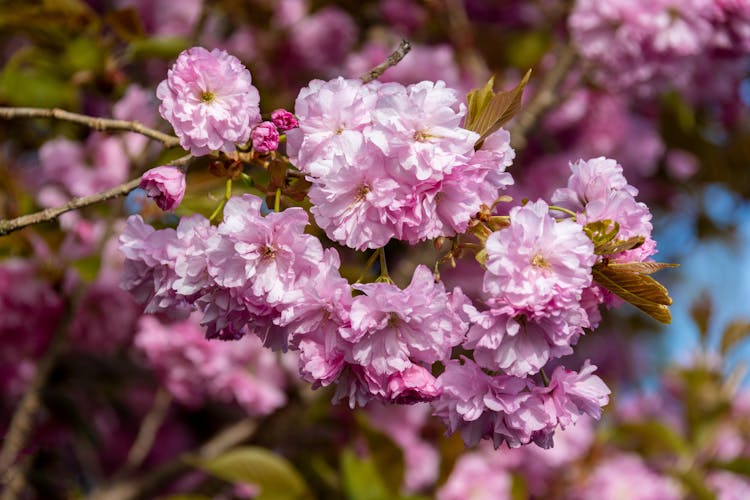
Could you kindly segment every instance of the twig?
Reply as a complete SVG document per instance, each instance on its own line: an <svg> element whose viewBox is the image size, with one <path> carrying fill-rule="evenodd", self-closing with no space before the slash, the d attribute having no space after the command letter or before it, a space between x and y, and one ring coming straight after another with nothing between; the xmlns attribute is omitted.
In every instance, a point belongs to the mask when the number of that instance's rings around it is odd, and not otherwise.
<svg viewBox="0 0 750 500"><path fill-rule="evenodd" d="M37 364L35 373L27 388L21 401L13 415L0 451L0 476L3 484L10 488L14 484L25 483L25 478L19 476L24 476L24 469L23 464L15 464L18 456L25 446L34 424L34 418L41 405L41 392L63 348L68 322L70 306L66 304L65 312L54 333L52 340L45 353Z"/></svg>
<svg viewBox="0 0 750 500"><path fill-rule="evenodd" d="M18 463L11 466L6 473L3 482L3 487L2 494L0 494L0 500L15 500L21 497L27 485L26 474L31 462L31 457L27 457Z"/></svg>
<svg viewBox="0 0 750 500"><path fill-rule="evenodd" d="M89 500L127 500L135 498L147 498L147 493L167 481L178 476L190 467L189 463L199 460L214 458L223 452L249 439L254 433L257 428L257 423L249 419L243 419L220 432L194 452L182 454L178 458L159 467L149 473L137 478L116 481L101 489L96 490L89 496Z"/></svg>
<svg viewBox="0 0 750 500"><path fill-rule="evenodd" d="M170 393L161 387L156 394L154 400L152 407L141 423L137 436L129 452L124 465L117 476L123 476L137 469L141 465L148 455L152 448L157 434L168 413L172 399Z"/></svg>
<svg viewBox="0 0 750 500"><path fill-rule="evenodd" d="M179 138L145 126L139 122L95 117L71 112L56 108L50 109L46 108L0 107L0 118L4 119L25 118L50 118L80 124L99 131L112 130L129 131L138 133L160 142L167 148L179 146Z"/></svg>
<svg viewBox="0 0 750 500"><path fill-rule="evenodd" d="M402 39L397 49L388 56L384 62L376 66L360 77L360 80L364 83L369 83L381 76L387 69L399 63L411 49L410 43L406 40Z"/></svg>
<svg viewBox="0 0 750 500"><path fill-rule="evenodd" d="M50 221L67 212L102 202L117 197L126 195L131 191L138 187L141 179L139 177L105 191L91 195L75 198L60 206L47 209L34 213L7 220L0 220L0 237L31 225ZM181 165L186 163L193 158L191 155L187 155L169 163L171 165Z"/></svg>
<svg viewBox="0 0 750 500"><path fill-rule="evenodd" d="M527 145L526 135L534 127L541 116L553 105L559 100L557 95L560 87L575 61L577 53L572 44L567 44L558 52L555 65L545 76L531 101L515 119L508 128L513 148L517 150L523 149Z"/></svg>

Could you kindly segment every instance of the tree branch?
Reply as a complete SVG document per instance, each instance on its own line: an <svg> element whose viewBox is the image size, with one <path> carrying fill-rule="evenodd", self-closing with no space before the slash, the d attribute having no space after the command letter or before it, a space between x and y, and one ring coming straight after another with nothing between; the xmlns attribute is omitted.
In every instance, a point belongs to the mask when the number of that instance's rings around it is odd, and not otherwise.
<svg viewBox="0 0 750 500"><path fill-rule="evenodd" d="M117 476L124 476L137 469L147 457L152 448L158 432L168 413L172 399L168 391L162 388L156 393L152 407L141 423L137 436L129 452L124 465Z"/></svg>
<svg viewBox="0 0 750 500"><path fill-rule="evenodd" d="M394 66L400 62L411 49L410 43L406 40L402 39L397 49L389 55L384 62L376 66L366 73L359 77L363 83L369 83L381 76L387 69Z"/></svg>
<svg viewBox="0 0 750 500"><path fill-rule="evenodd" d="M34 213L7 220L0 220L0 236L3 236L31 225L50 221L67 212L102 202L117 197L126 195L139 186L141 179L139 177L105 191L91 195L75 198L60 206L47 209ZM170 165L183 165L192 159L192 155L187 155L168 163Z"/></svg>
<svg viewBox="0 0 750 500"><path fill-rule="evenodd" d="M513 148L517 150L523 149L527 145L526 135L531 131L538 121L550 107L559 101L558 94L561 85L576 60L577 53L573 45L569 43L563 47L558 52L555 66L545 75L534 96L520 114L516 117L508 128Z"/></svg>
<svg viewBox="0 0 750 500"><path fill-rule="evenodd" d="M139 122L95 117L71 112L56 108L50 109L46 108L0 107L0 118L7 120L17 118L50 118L80 124L99 131L110 131L114 130L135 132L160 142L167 148L179 146L179 138L145 126Z"/></svg>
<svg viewBox="0 0 750 500"><path fill-rule="evenodd" d="M189 463L199 460L214 458L225 451L238 445L250 438L256 430L258 425L254 420L243 419L221 431L195 451L183 454L171 461L138 478L118 480L105 487L96 490L91 493L88 500L128 500L136 498L146 498L148 493L167 481L177 477L190 467Z"/></svg>
<svg viewBox="0 0 750 500"><path fill-rule="evenodd" d="M36 371L12 417L0 451L0 476L4 485L11 489L12 484L25 484L24 474L25 466L21 463L16 463L19 454L23 449L33 428L34 418L41 405L41 392L63 348L68 322L70 305L66 304L65 312L58 324L52 340L45 353L36 365Z"/></svg>

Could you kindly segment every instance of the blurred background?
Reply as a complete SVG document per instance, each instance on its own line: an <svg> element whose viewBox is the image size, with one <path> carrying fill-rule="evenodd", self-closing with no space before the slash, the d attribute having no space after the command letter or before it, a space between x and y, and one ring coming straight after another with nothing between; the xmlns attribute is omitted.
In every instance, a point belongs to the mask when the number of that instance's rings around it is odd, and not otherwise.
<svg viewBox="0 0 750 500"><path fill-rule="evenodd" d="M0 106L59 108L89 115L131 120L171 133L159 115L155 89L180 51L195 45L225 49L247 65L260 92L263 115L279 107L293 110L296 95L312 78L357 77L383 60L405 37L413 50L379 79L407 84L440 79L463 94L494 77L496 88L511 88L532 68L522 111L508 126L516 152L512 197L542 199L567 181L569 162L601 155L616 159L653 213L659 261L681 264L658 275L674 299L672 325L660 325L629 305L605 313L602 327L582 339L575 358L590 358L614 393L602 422L583 421L557 435L555 449L465 449L459 437L446 437L425 406L386 407L372 404L360 412L329 404L331 392L311 389L298 379L295 356L268 352L252 337L236 343L208 342L194 319L176 323L145 316L118 283L122 264L115 243L127 214L138 213L157 227L174 225L180 214L211 213L224 188L200 160L188 173L188 193L176 215L166 215L139 192L0 238L0 428L5 429L47 359L51 373L28 425L34 429L17 458L0 458L7 498L530 498L750 498L750 397L747 372L750 326L750 2L739 0L393 0L371 1L260 0L69 0L7 1L0 12ZM132 133L102 133L59 120L0 120L0 219L8 219L109 188L182 155ZM428 245L402 250L392 266L395 280L405 285L417 262L435 260ZM443 280L480 291L478 272L470 262L443 273ZM356 278L356 256L343 257Z"/></svg>

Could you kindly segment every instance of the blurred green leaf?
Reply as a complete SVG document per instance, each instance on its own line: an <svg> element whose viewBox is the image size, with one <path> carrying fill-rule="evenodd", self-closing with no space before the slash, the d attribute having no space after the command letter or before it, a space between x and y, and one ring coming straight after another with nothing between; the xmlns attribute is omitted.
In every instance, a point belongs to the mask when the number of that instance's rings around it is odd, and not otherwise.
<svg viewBox="0 0 750 500"><path fill-rule="evenodd" d="M142 22L137 10L132 7L125 8L107 13L106 19L108 23L120 38L127 41L132 41L144 37L146 33Z"/></svg>
<svg viewBox="0 0 750 500"><path fill-rule="evenodd" d="M726 470L735 473L747 476L750 476L750 458L746 457L740 457L733 460L725 462L716 461L710 463L711 467L714 468Z"/></svg>
<svg viewBox="0 0 750 500"><path fill-rule="evenodd" d="M7 65L0 75L0 100L12 106L50 107L77 108L78 96L76 89L67 82L61 79L57 74L35 67L17 67L13 65Z"/></svg>
<svg viewBox="0 0 750 500"><path fill-rule="evenodd" d="M228 451L221 455L212 459L195 461L191 464L218 478L231 482L245 483L258 485L261 490L260 496L254 497L262 500L281 499L302 499L311 498L311 494L307 485L300 474L289 461L274 452L258 447L239 447Z"/></svg>
<svg viewBox="0 0 750 500"><path fill-rule="evenodd" d="M392 492L397 492L401 489L404 479L405 465L402 451L390 437L380 432L373 429L368 423L360 421L360 426L364 434L367 439L370 456L376 467L381 478L382 478L387 489Z"/></svg>
<svg viewBox="0 0 750 500"><path fill-rule="evenodd" d="M103 65L104 55L102 48L97 41L87 37L80 37L71 41L67 46L64 54L63 59L71 71L76 71L89 70L98 72Z"/></svg>
<svg viewBox="0 0 750 500"><path fill-rule="evenodd" d="M352 449L348 448L342 451L341 460L342 479L345 493L350 500L391 500L396 496L394 491L389 493L386 485L375 464L371 457L365 458L359 458Z"/></svg>
<svg viewBox="0 0 750 500"><path fill-rule="evenodd" d="M618 429L620 437L626 439L630 442L636 441L642 446L658 451L662 453L666 452L681 455L689 453L689 446L685 439L677 433L674 429L659 421L652 420L643 422L621 424Z"/></svg>
<svg viewBox="0 0 750 500"><path fill-rule="evenodd" d="M153 58L172 59L176 58L178 54L190 46L190 40L180 37L150 37L152 38L141 39L132 41L128 48L128 54L131 58L136 59Z"/></svg>
<svg viewBox="0 0 750 500"><path fill-rule="evenodd" d="M739 343L746 339L750 336L750 321L744 320L734 320L724 330L722 333L720 349L721 354L725 355L734 347Z"/></svg>

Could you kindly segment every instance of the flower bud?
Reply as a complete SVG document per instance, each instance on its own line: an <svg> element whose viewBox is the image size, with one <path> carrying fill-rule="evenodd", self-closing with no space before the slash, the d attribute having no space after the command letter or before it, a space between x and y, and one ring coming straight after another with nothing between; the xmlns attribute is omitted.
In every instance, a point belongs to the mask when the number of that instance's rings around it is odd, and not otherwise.
<svg viewBox="0 0 750 500"><path fill-rule="evenodd" d="M253 147L256 152L263 154L268 153L277 149L279 144L279 134L276 126L271 122L265 121L256 126L252 131L251 136Z"/></svg>
<svg viewBox="0 0 750 500"><path fill-rule="evenodd" d="M290 112L284 109L277 109L271 113L271 119L274 125L282 132L295 128L299 127L299 122L295 116Z"/></svg>
<svg viewBox="0 0 750 500"><path fill-rule="evenodd" d="M140 187L146 191L148 197L154 199L155 203L163 210L168 211L174 210L180 203L184 195L186 186L185 175L179 168L172 166L162 166L151 169L142 175Z"/></svg>

